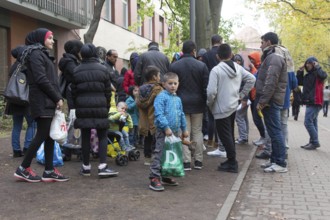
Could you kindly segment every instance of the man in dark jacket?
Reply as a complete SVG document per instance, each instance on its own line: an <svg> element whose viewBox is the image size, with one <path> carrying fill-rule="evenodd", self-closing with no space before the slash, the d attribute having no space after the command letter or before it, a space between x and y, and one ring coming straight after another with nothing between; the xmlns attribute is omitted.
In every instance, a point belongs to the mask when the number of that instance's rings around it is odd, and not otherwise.
<svg viewBox="0 0 330 220"><path fill-rule="evenodd" d="M116 50L112 49L109 49L106 55L106 66L110 75L110 80L114 87L118 86L117 85L116 83L119 76L119 72L116 70L115 66L118 56L118 52Z"/></svg>
<svg viewBox="0 0 330 220"><path fill-rule="evenodd" d="M138 61L134 70L134 77L136 85L140 86L146 81L145 78L145 71L147 67L152 65L157 67L160 69L161 83L163 80L163 75L168 72L169 66L169 61L167 57L162 53L159 50L159 46L157 42L150 42L148 46L148 51L144 53L139 57Z"/></svg>
<svg viewBox="0 0 330 220"><path fill-rule="evenodd" d="M189 40L183 43L183 47L182 49L183 55L180 60L175 62L170 65L170 72L176 73L179 77L180 84L176 94L182 99L184 113L185 113L187 124L187 128L190 134L191 141L195 144L195 151L194 156L195 160L194 165L194 169L202 169L203 153L203 146L202 123L203 115L206 105L206 90L208 83L209 72L207 66L202 62L195 59L196 53L196 45L193 41ZM191 152L185 144L183 149L184 153L184 164L185 170L191 170L190 166L191 160Z"/></svg>
<svg viewBox="0 0 330 220"><path fill-rule="evenodd" d="M281 126L281 110L283 107L285 96L288 77L287 72L287 67L285 51L280 47L278 45L278 37L276 33L269 32L261 37L261 48L263 52L262 59L262 63L258 72L258 77L256 83L256 94L258 102L256 109L263 112L266 127L271 140L272 148L271 159L269 163L263 164L264 172L287 172L287 164L285 160L286 148Z"/></svg>
<svg viewBox="0 0 330 220"><path fill-rule="evenodd" d="M307 150L314 150L320 146L318 135L317 120L319 111L322 109L323 99L323 90L324 82L327 77L327 73L323 71L319 64L317 59L314 57L309 57L306 61L303 67L301 67L297 73L297 77L299 85L303 85L302 104L306 104L306 110L304 124L308 132L310 137L309 139L309 143L300 147ZM304 68L305 68L307 72L304 76Z"/></svg>

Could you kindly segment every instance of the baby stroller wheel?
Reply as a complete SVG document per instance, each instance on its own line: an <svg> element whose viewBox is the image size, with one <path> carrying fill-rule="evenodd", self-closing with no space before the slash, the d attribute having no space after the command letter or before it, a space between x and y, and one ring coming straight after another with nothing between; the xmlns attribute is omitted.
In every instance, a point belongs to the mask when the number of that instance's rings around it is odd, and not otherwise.
<svg viewBox="0 0 330 220"><path fill-rule="evenodd" d="M128 162L128 157L126 155L122 155L120 154L116 156L116 160L115 160L117 165L122 166L127 166Z"/></svg>
<svg viewBox="0 0 330 220"><path fill-rule="evenodd" d="M131 152L130 150L128 154L129 160L134 161L138 160L140 156L140 152L137 150L132 150Z"/></svg>

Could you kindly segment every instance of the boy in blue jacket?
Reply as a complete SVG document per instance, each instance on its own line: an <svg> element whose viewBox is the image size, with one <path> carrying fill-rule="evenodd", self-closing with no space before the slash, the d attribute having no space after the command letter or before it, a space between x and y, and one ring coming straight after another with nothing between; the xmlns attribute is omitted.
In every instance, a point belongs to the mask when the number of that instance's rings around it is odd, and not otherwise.
<svg viewBox="0 0 330 220"><path fill-rule="evenodd" d="M155 191L163 191L164 189L163 184L175 186L179 184L176 181L170 178L166 177L161 177L161 160L162 152L165 142L165 136L170 136L173 134L177 136L182 133L183 138L188 137L188 132L186 128L186 122L181 100L176 94L178 87L179 83L177 74L171 72L164 74L164 81L163 85L166 90L164 90L156 96L154 103L155 113L155 120L154 122L157 129L156 132L156 146L154 152L154 158L151 164L150 169L151 172L149 177L150 179L150 183L149 188Z"/></svg>

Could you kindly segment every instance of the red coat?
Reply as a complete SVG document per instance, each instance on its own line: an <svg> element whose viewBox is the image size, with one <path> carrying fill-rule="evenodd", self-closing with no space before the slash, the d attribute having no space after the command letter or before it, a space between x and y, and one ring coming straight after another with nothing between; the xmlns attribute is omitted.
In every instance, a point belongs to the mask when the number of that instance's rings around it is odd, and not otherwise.
<svg viewBox="0 0 330 220"><path fill-rule="evenodd" d="M130 85L131 86L135 86L136 84L135 85L134 75L133 71L131 69L127 71L124 77L123 85L122 83L124 89L127 94L128 94L129 90Z"/></svg>

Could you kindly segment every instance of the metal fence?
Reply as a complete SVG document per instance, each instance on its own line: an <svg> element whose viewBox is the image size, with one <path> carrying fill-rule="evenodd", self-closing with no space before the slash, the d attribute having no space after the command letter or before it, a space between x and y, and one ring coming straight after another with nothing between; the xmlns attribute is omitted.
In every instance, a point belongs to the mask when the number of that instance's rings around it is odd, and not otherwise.
<svg viewBox="0 0 330 220"><path fill-rule="evenodd" d="M55 16L58 15L62 16L69 19L70 20L81 24L86 25L89 23L92 18L94 9L94 0L20 0L20 2L23 2L37 6L39 9L43 9L54 13Z"/></svg>

